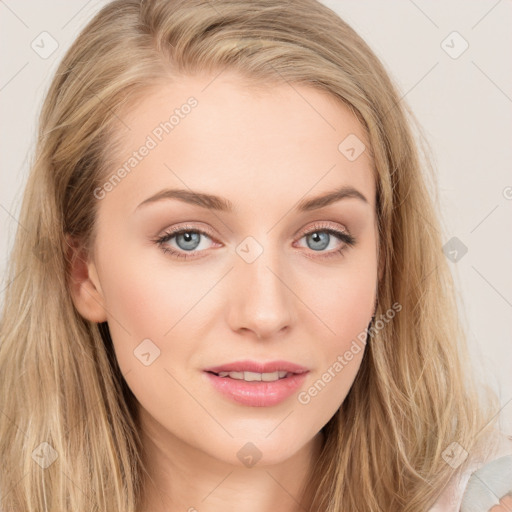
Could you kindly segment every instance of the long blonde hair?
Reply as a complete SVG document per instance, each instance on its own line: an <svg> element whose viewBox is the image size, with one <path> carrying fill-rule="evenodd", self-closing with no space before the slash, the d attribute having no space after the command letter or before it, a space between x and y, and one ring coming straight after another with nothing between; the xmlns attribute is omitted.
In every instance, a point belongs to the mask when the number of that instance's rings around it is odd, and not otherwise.
<svg viewBox="0 0 512 512"><path fill-rule="evenodd" d="M315 0L279 2L272 0L116 0L106 5L82 31L61 62L42 107L36 152L24 196L9 272L1 330L0 363L0 498L4 511L36 512L47 511L136 512L142 492L140 483L144 470L135 401L117 365L106 325L85 321L75 309L69 293L69 237L82 241L85 250L93 245L97 201L93 192L112 171L125 129L120 113L156 85L179 79L180 74L233 69L250 84L292 83L306 85L325 91L350 107L367 131L377 187L376 200L382 264L376 319L397 303L401 304L401 313L371 336L358 374L344 403L324 428L327 440L306 492L312 495L311 512L423 511L430 507L456 470L444 461L443 452L454 441L471 454L485 425L485 402L480 403L468 373L464 330L459 320L452 277L442 250L442 232L430 188L435 181L426 160L422 163L411 126L414 119L380 62L362 39L332 11Z"/></svg>

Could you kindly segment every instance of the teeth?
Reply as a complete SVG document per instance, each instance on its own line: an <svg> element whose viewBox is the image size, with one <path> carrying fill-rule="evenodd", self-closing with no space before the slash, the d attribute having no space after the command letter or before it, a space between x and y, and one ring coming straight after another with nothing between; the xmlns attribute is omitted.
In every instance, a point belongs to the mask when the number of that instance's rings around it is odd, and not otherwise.
<svg viewBox="0 0 512 512"><path fill-rule="evenodd" d="M272 382L284 378L288 375L288 371L277 371L270 373L263 373L251 372L245 371L247 372L218 372L219 377L229 377L233 379L240 380L244 380L250 382L255 381L259 381Z"/></svg>
<svg viewBox="0 0 512 512"><path fill-rule="evenodd" d="M263 374L252 372L243 372L243 379L246 381L261 381L263 376Z"/></svg>

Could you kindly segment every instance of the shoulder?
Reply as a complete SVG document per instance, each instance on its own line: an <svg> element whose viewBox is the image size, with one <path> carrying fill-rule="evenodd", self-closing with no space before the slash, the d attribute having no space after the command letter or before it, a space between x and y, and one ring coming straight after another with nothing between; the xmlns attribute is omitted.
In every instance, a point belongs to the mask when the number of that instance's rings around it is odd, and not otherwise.
<svg viewBox="0 0 512 512"><path fill-rule="evenodd" d="M487 455L483 461L474 461L468 465L465 471L460 474L449 483L435 504L428 512L488 512L496 505L500 504L500 499L508 494L512 494L512 436L501 434L495 450ZM501 510L496 508L493 512Z"/></svg>
<svg viewBox="0 0 512 512"><path fill-rule="evenodd" d="M512 454L504 455L489 462L472 474L464 492L461 504L461 512L487 512L495 505L499 505L500 499L508 494L512 494Z"/></svg>

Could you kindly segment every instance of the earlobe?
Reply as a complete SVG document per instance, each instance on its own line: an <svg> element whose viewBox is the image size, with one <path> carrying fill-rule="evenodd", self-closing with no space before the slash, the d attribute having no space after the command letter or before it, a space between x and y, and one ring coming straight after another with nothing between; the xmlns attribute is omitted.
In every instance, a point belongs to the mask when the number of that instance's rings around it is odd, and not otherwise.
<svg viewBox="0 0 512 512"><path fill-rule="evenodd" d="M100 323L107 320L104 304L104 299L96 269L94 262L90 259L84 247L78 242L68 237L68 253L67 257L68 265L68 285L73 302L80 315L86 319L93 322Z"/></svg>

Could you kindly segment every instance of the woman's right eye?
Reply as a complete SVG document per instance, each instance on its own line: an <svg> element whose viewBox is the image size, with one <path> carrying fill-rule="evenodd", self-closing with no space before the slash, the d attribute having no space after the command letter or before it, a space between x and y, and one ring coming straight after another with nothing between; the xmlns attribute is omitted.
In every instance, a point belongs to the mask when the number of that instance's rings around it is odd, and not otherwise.
<svg viewBox="0 0 512 512"><path fill-rule="evenodd" d="M165 233L154 242L160 246L164 253L170 254L179 258L187 259L196 256L191 256L196 252L203 252L203 250L196 250L201 244L201 239L204 238L211 239L208 233L199 229L179 228L181 229L171 230ZM173 246L168 243L172 241L177 245L173 247Z"/></svg>

